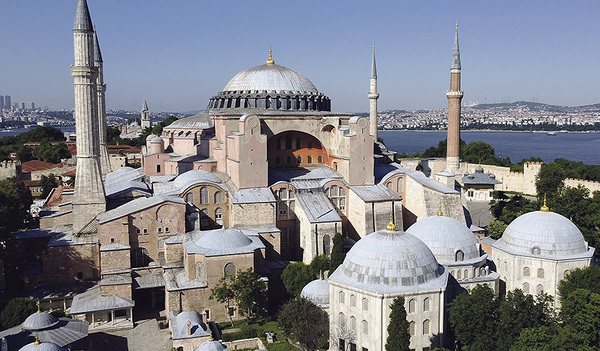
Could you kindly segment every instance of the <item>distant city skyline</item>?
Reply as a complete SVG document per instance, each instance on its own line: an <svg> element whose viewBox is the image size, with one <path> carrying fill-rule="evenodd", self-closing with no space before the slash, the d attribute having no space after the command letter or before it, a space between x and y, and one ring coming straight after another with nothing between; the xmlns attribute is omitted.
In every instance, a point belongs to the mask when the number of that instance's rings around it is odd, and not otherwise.
<svg viewBox="0 0 600 351"><path fill-rule="evenodd" d="M563 2L558 1L534 2L508 1L415 2L395 1L346 3L341 1L271 2L224 1L219 2L178 1L170 4L156 0L87 0L103 53L108 109L140 110L145 98L151 111L187 111L204 109L210 97L220 91L234 75L245 69L265 63L271 44L275 62L306 75L318 89L332 99L332 110L342 112L368 112L368 93L372 44L376 47L379 88L379 110L444 108L447 104L445 93L448 88L455 22L459 21L464 103L490 103L523 100L570 106L600 103L600 71L596 62L600 54L596 17L600 10L600 3L593 1ZM30 1L0 1L0 13L9 14L0 23L3 48L0 52L0 91L55 109L73 108L73 87L69 68L73 63L71 30L77 1Z"/></svg>

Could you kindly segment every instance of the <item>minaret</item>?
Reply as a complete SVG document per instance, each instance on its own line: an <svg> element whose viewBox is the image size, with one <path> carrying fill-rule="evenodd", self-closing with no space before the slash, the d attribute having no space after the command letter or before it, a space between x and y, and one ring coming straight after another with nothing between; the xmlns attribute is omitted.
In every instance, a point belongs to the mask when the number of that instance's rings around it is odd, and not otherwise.
<svg viewBox="0 0 600 351"><path fill-rule="evenodd" d="M377 128L377 99L379 98L379 94L377 92L377 75L375 55L375 48L373 45L372 63L370 81L370 92L368 93L368 97L370 100L370 112L369 116L370 122L370 133L374 138L375 143L378 139Z"/></svg>
<svg viewBox="0 0 600 351"><path fill-rule="evenodd" d="M107 173L112 172L111 168L107 145L107 132L106 130L107 126L106 113L105 96L106 86L103 77L103 62L95 25L94 28L94 64L98 72L96 82L98 114L98 142L101 171L104 180Z"/></svg>
<svg viewBox="0 0 600 351"><path fill-rule="evenodd" d="M458 37L458 22L457 22L451 70L450 90L446 92L448 103L447 151L446 171L456 175L459 171L460 141L460 127L461 101L463 97L463 91L461 91L461 68Z"/></svg>
<svg viewBox="0 0 600 351"><path fill-rule="evenodd" d="M148 108L146 100L144 100L143 106L141 112L141 125L142 131L146 129L147 128L151 127L150 114L150 112Z"/></svg>
<svg viewBox="0 0 600 351"><path fill-rule="evenodd" d="M94 227L93 223L98 214L105 211L106 204L99 159L97 153L99 146L98 126L97 81L98 71L94 64L94 32L86 0L79 0L73 29L74 39L74 55L75 63L71 68L71 72L74 79L74 93L76 130L77 162L74 199L73 200L73 234L78 235L93 231Z"/></svg>

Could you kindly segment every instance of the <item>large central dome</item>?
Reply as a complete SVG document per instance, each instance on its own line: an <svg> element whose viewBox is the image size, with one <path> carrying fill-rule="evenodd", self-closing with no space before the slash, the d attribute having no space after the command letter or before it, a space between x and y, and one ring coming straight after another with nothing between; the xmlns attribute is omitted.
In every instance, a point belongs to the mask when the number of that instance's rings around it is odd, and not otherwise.
<svg viewBox="0 0 600 351"><path fill-rule="evenodd" d="M276 93L286 92L305 93L309 92L314 93L318 93L318 91L311 81L304 75L286 67L275 64L265 64L242 71L232 78L223 90L224 92L257 91L278 92Z"/></svg>
<svg viewBox="0 0 600 351"><path fill-rule="evenodd" d="M242 71L232 78L222 91L210 99L208 110L241 109L253 109L287 111L331 111L330 99L318 91L312 82L304 75L286 67L275 64L270 54L266 64L258 66Z"/></svg>

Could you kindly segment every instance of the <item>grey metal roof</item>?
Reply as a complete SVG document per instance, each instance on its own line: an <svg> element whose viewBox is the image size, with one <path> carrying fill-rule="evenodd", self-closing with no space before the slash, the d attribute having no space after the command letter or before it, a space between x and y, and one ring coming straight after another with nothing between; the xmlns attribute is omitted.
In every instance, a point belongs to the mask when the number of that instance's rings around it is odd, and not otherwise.
<svg viewBox="0 0 600 351"><path fill-rule="evenodd" d="M74 315L92 312L113 310L131 308L135 306L135 302L128 298L116 295L101 296L100 286L96 285L84 293L76 295L73 299L72 304L69 312Z"/></svg>
<svg viewBox="0 0 600 351"><path fill-rule="evenodd" d="M55 325L59 322L58 318L47 312L41 312L42 311L31 314L26 319L21 325L22 330L34 331L44 329L51 327Z"/></svg>
<svg viewBox="0 0 600 351"><path fill-rule="evenodd" d="M212 128L214 126L212 118L205 112L201 112L196 115L179 119L175 121L165 128L165 130L176 129L190 129L199 130Z"/></svg>
<svg viewBox="0 0 600 351"><path fill-rule="evenodd" d="M442 216L430 216L418 221L408 228L406 232L413 235L425 243L431 250L440 264L444 264L447 262L455 262L457 252L460 251L464 253L464 261L478 259L480 255L478 241L472 231L459 221L453 218Z"/></svg>
<svg viewBox="0 0 600 351"><path fill-rule="evenodd" d="M102 279L101 280L99 284L102 286L119 285L123 285L132 284L133 279L129 276L117 275L112 275L114 276L109 276Z"/></svg>
<svg viewBox="0 0 600 351"><path fill-rule="evenodd" d="M207 231L198 231L193 233L193 239L183 243L184 248L188 254L201 254L207 256L216 256L251 253L258 249L264 249L265 247L259 237L258 233L233 228L225 229L224 228Z"/></svg>
<svg viewBox="0 0 600 351"><path fill-rule="evenodd" d="M91 244L98 243L98 237L97 233L93 233L82 235L77 236L72 234L72 228L70 228L69 231L64 231L52 236L47 245L49 247L67 246Z"/></svg>
<svg viewBox="0 0 600 351"><path fill-rule="evenodd" d="M398 195L386 187L380 184L375 185L370 185L352 186L349 188L360 197L363 201L368 202L396 201L402 200L402 197Z"/></svg>
<svg viewBox="0 0 600 351"><path fill-rule="evenodd" d="M269 184L272 185L280 181L289 182L297 182L297 184L301 184L300 182L316 181L321 183L325 180L343 180L343 176L334 170L328 167L318 166L312 167L292 167L276 169L269 169Z"/></svg>
<svg viewBox="0 0 600 351"><path fill-rule="evenodd" d="M28 344L18 350L21 351L68 351L68 348L64 347L61 347L51 342L44 342L38 343L35 342Z"/></svg>
<svg viewBox="0 0 600 351"><path fill-rule="evenodd" d="M62 347L69 345L81 339L85 338L88 334L89 325L87 321L76 320L68 318L60 318L58 323L54 326L48 329L40 330L36 332L41 342L51 342Z"/></svg>
<svg viewBox="0 0 600 351"><path fill-rule="evenodd" d="M460 70L461 68L460 55L459 49L458 30L458 22L456 25L456 29L454 45L453 52L452 64L451 69L456 69Z"/></svg>
<svg viewBox="0 0 600 351"><path fill-rule="evenodd" d="M264 64L243 71L239 73L230 80L222 91L249 91L298 92L302 93L307 92L319 93L317 89L307 77L289 68L275 64Z"/></svg>
<svg viewBox="0 0 600 351"><path fill-rule="evenodd" d="M241 189L237 191L231 193L231 200L233 204L256 203L268 203L277 202L272 192L269 188L248 188L246 189Z"/></svg>
<svg viewBox="0 0 600 351"><path fill-rule="evenodd" d="M189 338L204 337L212 335L207 325L202 322L202 316L196 311L185 311L178 313L171 311L169 314L169 318L171 322L172 335L172 339L176 340ZM187 332L189 327L189 333Z"/></svg>
<svg viewBox="0 0 600 351"><path fill-rule="evenodd" d="M413 235L399 231L390 231L384 230L372 233L359 240L348 252L344 261L329 278L330 281L378 293L390 293L428 289L444 289L447 282L447 271L439 265L430 249L421 241Z"/></svg>
<svg viewBox="0 0 600 351"><path fill-rule="evenodd" d="M157 195L147 198L143 197L132 200L112 210L99 214L98 219L100 224L105 223L142 210L155 206L162 203L169 202L185 204L185 201L181 198L176 196Z"/></svg>
<svg viewBox="0 0 600 351"><path fill-rule="evenodd" d="M124 244L120 243L109 243L111 244L103 245L101 246L100 250L101 252L110 251L127 250L131 249L131 246L129 245Z"/></svg>
<svg viewBox="0 0 600 351"><path fill-rule="evenodd" d="M216 340L207 340L198 346L194 351L225 351L227 350L227 346L221 343L220 341Z"/></svg>
<svg viewBox="0 0 600 351"><path fill-rule="evenodd" d="M578 257L592 257L595 248L590 247L577 227L569 220L565 217L557 213L549 212L536 211L524 214L516 218L505 230L501 238L495 242L492 246L499 249L521 255L533 257L540 257L554 259L566 259ZM533 255L535 249L539 250L539 254Z"/></svg>
<svg viewBox="0 0 600 351"><path fill-rule="evenodd" d="M145 274L134 278L134 289L140 289L160 287L165 287L165 282L162 273L152 273L148 274Z"/></svg>
<svg viewBox="0 0 600 351"><path fill-rule="evenodd" d="M311 223L321 223L340 222L341 218L337 212L337 211L326 194L320 191L307 191L307 192L296 193L296 198L300 206L301 206Z"/></svg>
<svg viewBox="0 0 600 351"><path fill-rule="evenodd" d="M115 196L128 191L139 191L145 194L151 195L150 189L147 184L143 182L144 172L142 168L135 169L130 167L123 167L113 172L107 174L104 186L105 186L105 192L107 197Z"/></svg>
<svg viewBox="0 0 600 351"><path fill-rule="evenodd" d="M91 19L86 0L79 0L76 12L76 16L73 29L75 31L93 31L93 27Z"/></svg>
<svg viewBox="0 0 600 351"><path fill-rule="evenodd" d="M163 276L165 283L165 287L167 291L176 291L190 289L201 288L205 288L208 286L206 280L189 279L185 271L185 268L176 268L174 269L166 269Z"/></svg>
<svg viewBox="0 0 600 351"><path fill-rule="evenodd" d="M441 183L432 178L428 178L423 172L417 171L410 171L406 169L400 165L396 163L385 165L375 167L376 178L384 179L386 174L390 172L405 174L423 186L435 191L446 194L459 194L459 192L453 189L447 187Z"/></svg>
<svg viewBox="0 0 600 351"><path fill-rule="evenodd" d="M475 171L475 173L470 174L466 172L464 176L461 180L463 184L474 185L490 185L501 184L501 182L497 180L493 174L489 173L484 173L484 169L480 166L478 166Z"/></svg>

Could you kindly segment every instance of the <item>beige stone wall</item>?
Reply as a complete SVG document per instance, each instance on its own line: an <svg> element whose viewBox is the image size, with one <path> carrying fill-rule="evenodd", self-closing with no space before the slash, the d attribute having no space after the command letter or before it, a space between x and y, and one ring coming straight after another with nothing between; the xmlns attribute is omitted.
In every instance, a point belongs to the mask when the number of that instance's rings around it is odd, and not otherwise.
<svg viewBox="0 0 600 351"><path fill-rule="evenodd" d="M67 212L56 215L52 217L40 217L40 229L50 229L56 226L64 226L72 223L72 212Z"/></svg>
<svg viewBox="0 0 600 351"><path fill-rule="evenodd" d="M46 254L42 256L44 273L44 286L56 286L82 280L95 280L99 279L99 269L100 265L99 250L98 244L94 243L89 244L48 247ZM77 276L80 272L81 279Z"/></svg>
<svg viewBox="0 0 600 351"><path fill-rule="evenodd" d="M189 203L191 202L195 207L201 211L206 210L208 214L208 218L203 220L200 216L200 229L205 230L223 227L221 226L229 227L230 214L231 202L230 204L229 193L225 190L212 184L207 183L203 184L195 184L184 191L180 196ZM201 192L205 187L208 192L207 202L202 203ZM221 209L221 219L217 219L217 209ZM217 198L215 194L220 193L221 201L216 203Z"/></svg>
<svg viewBox="0 0 600 351"><path fill-rule="evenodd" d="M566 186L571 187L575 187L582 186L587 189L592 193L596 191L600 191L600 182L596 181L589 181L578 179L568 178L564 180L565 187Z"/></svg>
<svg viewBox="0 0 600 351"><path fill-rule="evenodd" d="M101 267L103 273L108 270L127 269L131 268L130 252L129 249L124 249L126 250L101 251L100 255L101 259Z"/></svg>
<svg viewBox="0 0 600 351"><path fill-rule="evenodd" d="M204 342L210 339L207 335L206 337L198 337L173 340L173 346L177 351L181 347L183 351L193 351L197 348Z"/></svg>
<svg viewBox="0 0 600 351"><path fill-rule="evenodd" d="M129 284L123 284L121 285L102 285L101 288L101 294L105 296L112 295L117 295L123 297L130 298L131 300L132 296L132 286Z"/></svg>
<svg viewBox="0 0 600 351"><path fill-rule="evenodd" d="M19 178L21 174L21 162L19 161L10 161L7 160L0 162L0 179L4 179L14 177Z"/></svg>
<svg viewBox="0 0 600 351"><path fill-rule="evenodd" d="M246 203L239 205L233 205L231 214L232 218L231 227L240 226L267 225L275 223L275 203Z"/></svg>

